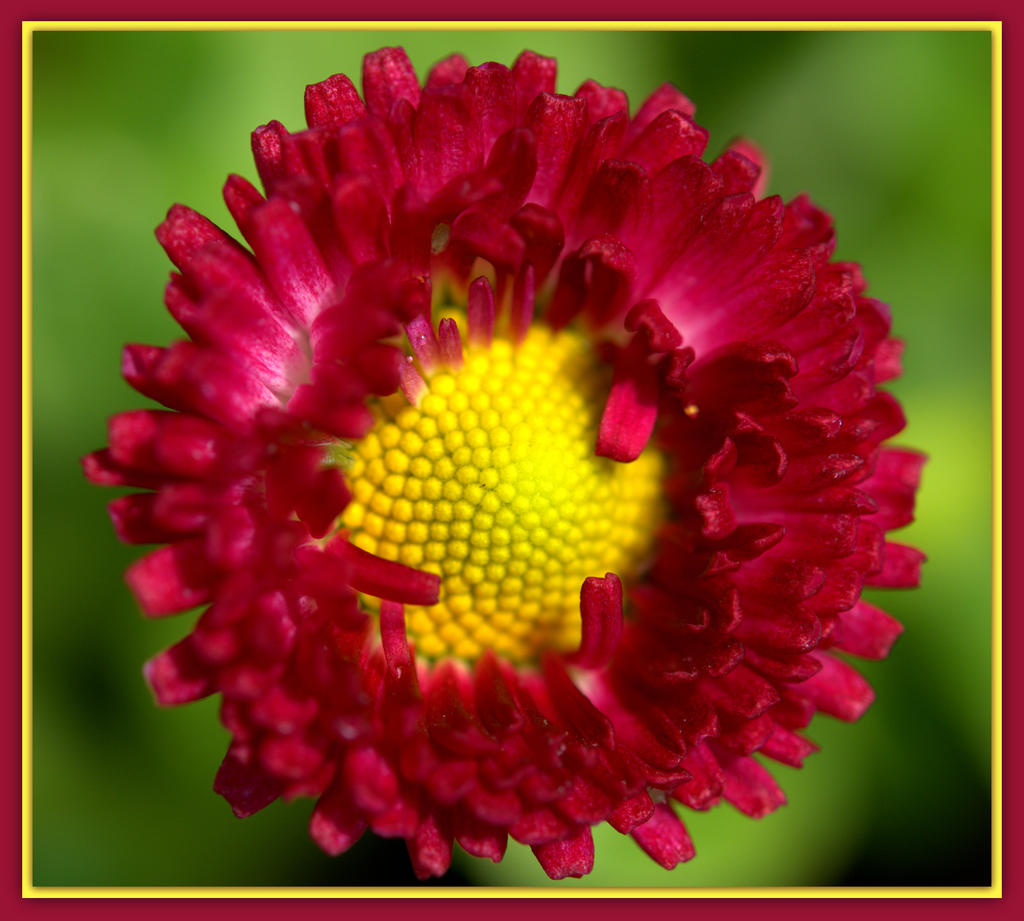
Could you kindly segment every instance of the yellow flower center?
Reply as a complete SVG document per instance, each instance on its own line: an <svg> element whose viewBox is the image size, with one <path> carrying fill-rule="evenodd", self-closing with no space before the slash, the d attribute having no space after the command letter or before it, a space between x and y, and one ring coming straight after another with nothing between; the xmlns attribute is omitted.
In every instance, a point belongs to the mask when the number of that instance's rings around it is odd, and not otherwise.
<svg viewBox="0 0 1024 921"><path fill-rule="evenodd" d="M353 544L381 557L439 575L443 581L437 605L406 607L406 629L419 654L432 660L452 656L473 662L488 648L518 664L534 661L543 650L572 651L580 643L580 589L584 578L614 572L627 579L643 565L662 517L661 488L663 458L651 448L626 465L594 455L594 444L610 376L583 336L534 324L518 347L499 337L489 347L467 346L463 367L434 372L417 407L398 394L378 402L376 427L352 448L347 478L354 497L341 518Z"/></svg>

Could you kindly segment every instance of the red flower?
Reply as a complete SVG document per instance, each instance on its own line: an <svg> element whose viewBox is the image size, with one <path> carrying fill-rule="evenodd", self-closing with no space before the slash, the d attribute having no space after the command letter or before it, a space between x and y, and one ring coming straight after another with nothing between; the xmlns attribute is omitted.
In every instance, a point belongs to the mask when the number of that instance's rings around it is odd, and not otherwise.
<svg viewBox="0 0 1024 921"><path fill-rule="evenodd" d="M889 337L888 307L868 297L857 265L832 262L832 220L805 199L761 198L757 152L736 144L708 165L690 101L670 85L657 90L630 119L624 94L588 81L571 97L554 95L555 61L524 52L512 68L448 58L420 85L403 51L384 48L364 60L362 100L344 75L306 88L307 130L292 134L275 121L252 135L263 192L232 175L224 195L249 249L185 206L174 206L156 233L175 266L165 304L191 338L167 348L128 345L122 365L127 381L171 411L129 411L110 420L110 447L84 459L93 482L145 489L112 502L111 516L122 541L164 544L129 568L128 582L150 616L206 606L193 632L145 666L158 702L176 705L218 692L232 741L214 786L243 817L281 797L316 796L310 834L328 853L340 854L366 830L406 840L418 876L443 875L456 840L471 854L501 860L509 836L530 846L552 878L588 873L594 860L590 827L606 820L668 869L695 853L677 808L705 809L723 799L756 818L785 801L757 754L795 766L814 748L800 733L817 710L852 721L871 703L872 691L844 656L885 657L901 626L860 597L862 587L916 585L921 553L884 537L910 521L922 457L881 445L904 425L897 401L876 386L898 374L900 345Z"/></svg>

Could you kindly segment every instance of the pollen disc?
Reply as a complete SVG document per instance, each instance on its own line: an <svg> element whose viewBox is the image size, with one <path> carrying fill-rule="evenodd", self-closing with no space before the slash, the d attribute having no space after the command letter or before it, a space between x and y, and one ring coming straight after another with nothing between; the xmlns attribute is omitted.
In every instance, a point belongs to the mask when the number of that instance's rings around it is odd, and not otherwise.
<svg viewBox="0 0 1024 921"><path fill-rule="evenodd" d="M497 337L490 346L467 346L462 367L441 369L426 378L427 390L414 407L399 393L377 403L374 430L350 448L347 476L353 497L341 520L356 547L442 577L440 601L431 607L406 607L406 629L419 654L429 659L452 657L475 661L487 648L516 663L534 662L544 650L572 651L580 643L580 589L584 578L614 572L627 580L645 564L663 513L660 487L665 461L651 446L635 462L624 464L594 455L596 435L611 376L584 336L535 324L518 345Z"/></svg>

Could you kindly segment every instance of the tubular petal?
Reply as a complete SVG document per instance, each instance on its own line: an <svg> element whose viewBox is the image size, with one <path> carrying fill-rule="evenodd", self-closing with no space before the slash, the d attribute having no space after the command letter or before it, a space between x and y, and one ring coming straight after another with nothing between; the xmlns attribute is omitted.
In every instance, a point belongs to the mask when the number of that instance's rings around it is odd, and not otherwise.
<svg viewBox="0 0 1024 921"><path fill-rule="evenodd" d="M670 870L680 863L692 859L696 854L691 840L682 823L668 804L659 803L654 806L654 812L647 821L632 829L630 833L640 846L649 856L666 869Z"/></svg>
<svg viewBox="0 0 1024 921"><path fill-rule="evenodd" d="M570 838L533 846L533 851L544 870L550 878L555 880L571 877L579 878L591 872L594 862L594 846L590 828L583 828Z"/></svg>

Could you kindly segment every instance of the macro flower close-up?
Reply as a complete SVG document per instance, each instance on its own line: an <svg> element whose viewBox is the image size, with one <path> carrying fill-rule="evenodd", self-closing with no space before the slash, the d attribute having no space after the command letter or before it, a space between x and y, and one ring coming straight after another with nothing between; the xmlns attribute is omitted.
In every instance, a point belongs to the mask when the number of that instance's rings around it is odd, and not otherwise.
<svg viewBox="0 0 1024 921"><path fill-rule="evenodd" d="M342 74L305 89L306 128L293 132L272 121L251 138L262 190L232 174L223 191L243 243L192 210L176 204L156 232L174 267L164 303L190 338L169 346L127 345L121 371L134 389L165 406L114 415L107 447L83 461L93 483L141 488L110 503L116 534L127 543L162 544L131 565L126 578L144 612L156 618L206 605L192 632L145 665L157 702L177 706L216 693L231 741L213 786L242 818L281 798L315 797L309 834L330 855L343 854L365 831L405 840L418 878L445 874L455 841L471 855L501 861L509 837L530 847L549 877L585 876L595 863L591 827L605 821L668 870L695 855L683 815L725 802L758 819L786 801L764 760L799 766L815 747L800 734L817 711L853 722L874 698L848 657L884 658L902 627L860 596L863 586L916 586L923 554L885 535L911 521L923 455L883 445L905 425L899 404L878 385L898 375L901 344L890 337L889 307L870 296L857 264L833 261L833 220L807 198L763 197L761 154L741 140L707 163L707 138L686 95L666 83L630 114L624 93L588 79L571 97L555 94L556 61L527 51L510 67L447 57L421 83L402 48L382 48L363 60L362 93Z"/></svg>
<svg viewBox="0 0 1024 921"><path fill-rule="evenodd" d="M33 38L33 390L32 877L39 886L373 886L662 887L983 884L989 869L990 468L989 423L988 35L968 32L269 30L38 31ZM951 826L959 831L938 854L932 843Z"/></svg>

